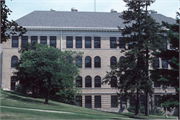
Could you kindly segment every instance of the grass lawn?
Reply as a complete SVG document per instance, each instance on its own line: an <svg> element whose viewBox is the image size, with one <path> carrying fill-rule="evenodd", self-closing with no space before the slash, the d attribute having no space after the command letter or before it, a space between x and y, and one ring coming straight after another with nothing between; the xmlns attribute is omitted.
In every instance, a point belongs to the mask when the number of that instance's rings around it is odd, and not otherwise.
<svg viewBox="0 0 180 120"><path fill-rule="evenodd" d="M33 109L50 110L55 111L70 112L74 114L66 113L62 113L48 112L40 111L28 110L9 108L1 107L1 120L6 119L22 119L20 120L26 119L41 120L64 119L101 119L106 120L104 119L110 120L108 119L115 120L125 120L129 119L130 120L135 117L133 113L119 114L115 113L111 113L94 110L80 107L75 106L62 103L50 100L48 105L45 105L44 103L44 99L39 98L35 98L29 97L25 95L16 93L17 92L8 92L1 90L1 106L7 106L21 108ZM149 117L145 116L140 117L145 119L149 118L154 119L156 118L161 119L165 119L165 117L164 116L156 115L150 115ZM172 116L169 118L178 118Z"/></svg>

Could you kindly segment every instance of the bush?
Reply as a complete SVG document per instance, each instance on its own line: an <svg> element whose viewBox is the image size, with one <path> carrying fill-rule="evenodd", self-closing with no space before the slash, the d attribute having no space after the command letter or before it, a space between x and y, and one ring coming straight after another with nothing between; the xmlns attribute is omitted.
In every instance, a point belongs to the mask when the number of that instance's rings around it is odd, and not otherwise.
<svg viewBox="0 0 180 120"><path fill-rule="evenodd" d="M130 112L136 113L135 112L136 108L134 107L130 107L126 109ZM140 107L140 112L144 114L145 112L145 107L143 106Z"/></svg>

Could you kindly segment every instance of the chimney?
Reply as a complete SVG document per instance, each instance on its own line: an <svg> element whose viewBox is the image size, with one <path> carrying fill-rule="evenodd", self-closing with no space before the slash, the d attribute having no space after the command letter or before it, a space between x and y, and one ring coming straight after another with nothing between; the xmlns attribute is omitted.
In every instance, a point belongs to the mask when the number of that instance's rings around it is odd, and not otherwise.
<svg viewBox="0 0 180 120"><path fill-rule="evenodd" d="M78 10L79 9L72 7L74 8L71 8L72 13L73 12L77 12Z"/></svg>
<svg viewBox="0 0 180 120"><path fill-rule="evenodd" d="M111 13L117 13L117 10L113 9L111 9Z"/></svg>

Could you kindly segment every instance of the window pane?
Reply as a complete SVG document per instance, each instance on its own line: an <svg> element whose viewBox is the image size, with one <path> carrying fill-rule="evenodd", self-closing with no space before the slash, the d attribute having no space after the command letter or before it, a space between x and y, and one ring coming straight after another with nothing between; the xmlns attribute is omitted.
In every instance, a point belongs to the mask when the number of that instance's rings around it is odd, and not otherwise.
<svg viewBox="0 0 180 120"><path fill-rule="evenodd" d="M99 68L101 67L101 61L100 57L96 56L98 57L95 57L94 62L94 67Z"/></svg>
<svg viewBox="0 0 180 120"><path fill-rule="evenodd" d="M100 37L94 37L94 48L101 48L101 46Z"/></svg>
<svg viewBox="0 0 180 120"><path fill-rule="evenodd" d="M85 37L85 48L91 48L91 37Z"/></svg>
<svg viewBox="0 0 180 120"><path fill-rule="evenodd" d="M95 108L101 108L101 96L95 96Z"/></svg>
<svg viewBox="0 0 180 120"><path fill-rule="evenodd" d="M77 87L82 87L82 77L78 76L78 78L76 80Z"/></svg>
<svg viewBox="0 0 180 120"><path fill-rule="evenodd" d="M154 81L154 87L160 87L160 83L156 81Z"/></svg>
<svg viewBox="0 0 180 120"><path fill-rule="evenodd" d="M33 43L37 43L37 36L31 36L31 45Z"/></svg>
<svg viewBox="0 0 180 120"><path fill-rule="evenodd" d="M162 68L168 68L168 65L167 60L163 59L162 60Z"/></svg>
<svg viewBox="0 0 180 120"><path fill-rule="evenodd" d="M56 48L56 36L50 36L50 46L52 46Z"/></svg>
<svg viewBox="0 0 180 120"><path fill-rule="evenodd" d="M111 87L117 87L117 79L114 75L111 79Z"/></svg>
<svg viewBox="0 0 180 120"><path fill-rule="evenodd" d="M21 39L22 39L21 44L26 43L28 43L28 36L22 36Z"/></svg>
<svg viewBox="0 0 180 120"><path fill-rule="evenodd" d="M17 77L16 76L12 76L11 79L11 90L15 90L15 85L17 81Z"/></svg>
<svg viewBox="0 0 180 120"><path fill-rule="evenodd" d="M76 96L76 105L81 107L82 105L82 96Z"/></svg>
<svg viewBox="0 0 180 120"><path fill-rule="evenodd" d="M116 65L117 64L117 60L116 57L111 57L110 61L111 60L110 66L111 65Z"/></svg>
<svg viewBox="0 0 180 120"><path fill-rule="evenodd" d="M17 56L13 56L11 59L11 67L16 67L18 63L18 57Z"/></svg>
<svg viewBox="0 0 180 120"><path fill-rule="evenodd" d="M145 97L146 96L142 95L140 97L140 102L141 106L145 106Z"/></svg>
<svg viewBox="0 0 180 120"><path fill-rule="evenodd" d="M117 47L116 44L116 37L110 37L110 48L116 48Z"/></svg>
<svg viewBox="0 0 180 120"><path fill-rule="evenodd" d="M40 36L40 44L47 44L47 36Z"/></svg>
<svg viewBox="0 0 180 120"><path fill-rule="evenodd" d="M76 37L76 48L82 48L82 37Z"/></svg>
<svg viewBox="0 0 180 120"><path fill-rule="evenodd" d="M119 37L119 47L121 48L125 48L125 39L124 41L123 37Z"/></svg>
<svg viewBox="0 0 180 120"><path fill-rule="evenodd" d="M153 68L155 69L159 68L159 60L156 56L154 59L153 57Z"/></svg>
<svg viewBox="0 0 180 120"><path fill-rule="evenodd" d="M85 107L88 108L92 108L91 100L91 96L85 96Z"/></svg>
<svg viewBox="0 0 180 120"><path fill-rule="evenodd" d="M101 87L101 78L98 76L96 76L95 79L95 87Z"/></svg>
<svg viewBox="0 0 180 120"><path fill-rule="evenodd" d="M66 48L73 48L73 37L71 36L67 36L66 39Z"/></svg>
<svg viewBox="0 0 180 120"><path fill-rule="evenodd" d="M91 68L91 56L90 58L89 56L85 58L85 67L87 68Z"/></svg>
<svg viewBox="0 0 180 120"><path fill-rule="evenodd" d="M135 107L136 103L135 98L134 96L130 98L130 107Z"/></svg>
<svg viewBox="0 0 180 120"><path fill-rule="evenodd" d="M76 61L76 66L78 66L78 68L82 68L82 58L77 58Z"/></svg>
<svg viewBox="0 0 180 120"><path fill-rule="evenodd" d="M118 102L117 104L118 100L117 102L117 96L111 96L111 107L113 108L117 108L118 106Z"/></svg>
<svg viewBox="0 0 180 120"><path fill-rule="evenodd" d="M87 76L85 79L85 87L91 87L92 83L91 84L92 81L90 76Z"/></svg>
<svg viewBox="0 0 180 120"><path fill-rule="evenodd" d="M12 36L12 47L18 47L18 36Z"/></svg>

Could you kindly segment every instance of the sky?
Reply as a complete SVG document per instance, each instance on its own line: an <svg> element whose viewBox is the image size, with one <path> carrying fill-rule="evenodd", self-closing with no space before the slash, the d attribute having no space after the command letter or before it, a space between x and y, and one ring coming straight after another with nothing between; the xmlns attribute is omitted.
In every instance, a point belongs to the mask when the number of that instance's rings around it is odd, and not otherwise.
<svg viewBox="0 0 180 120"><path fill-rule="evenodd" d="M78 8L78 11L85 12L110 12L111 9L114 9L118 11L119 12L121 12L128 9L125 6L125 2L124 4L123 0L6 0L6 4L10 9L12 12L10 16L7 18L10 20L16 20L32 12L37 10L44 11L50 11L50 9L54 9L57 11L71 11L72 6L73 7ZM147 9L151 10L155 10L159 13L164 15L175 19L176 17L176 12L180 12L180 1L178 0L156 0L155 3L151 4L151 6Z"/></svg>

